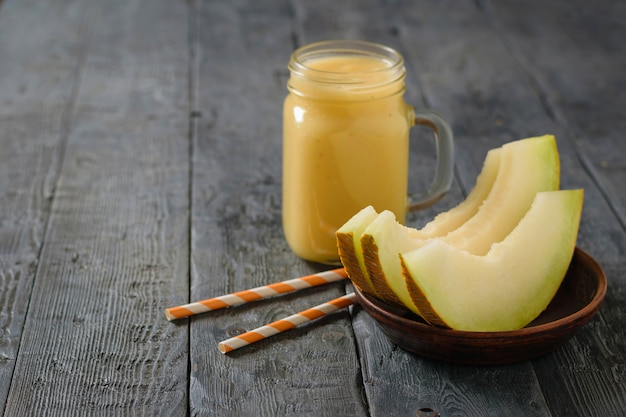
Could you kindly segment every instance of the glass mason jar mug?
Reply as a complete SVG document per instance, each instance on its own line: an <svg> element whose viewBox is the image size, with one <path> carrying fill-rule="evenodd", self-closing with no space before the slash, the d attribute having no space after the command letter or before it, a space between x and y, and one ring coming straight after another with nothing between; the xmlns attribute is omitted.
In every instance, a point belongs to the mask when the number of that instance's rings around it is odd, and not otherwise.
<svg viewBox="0 0 626 417"><path fill-rule="evenodd" d="M337 263L339 259L335 234L338 228L364 207L371 205L378 211L391 210L400 222L404 222L407 211L427 206L436 201L449 190L453 175L453 140L450 127L441 117L429 110L418 111L403 101L405 70L402 56L394 50L382 45L359 41L326 41L305 46L295 51L289 61L290 77L287 85L289 92L284 102L283 125L283 227L288 244L297 255L308 260L324 263ZM437 147L437 163L433 181L427 191L408 197L409 129L416 124L426 125L434 131Z"/></svg>

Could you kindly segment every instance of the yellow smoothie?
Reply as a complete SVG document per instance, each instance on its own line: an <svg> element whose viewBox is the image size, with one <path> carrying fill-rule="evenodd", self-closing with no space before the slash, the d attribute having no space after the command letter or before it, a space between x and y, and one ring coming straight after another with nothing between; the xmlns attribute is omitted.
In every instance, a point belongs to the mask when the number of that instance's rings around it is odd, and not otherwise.
<svg viewBox="0 0 626 417"><path fill-rule="evenodd" d="M289 80L290 93L284 102L283 163L283 225L287 241L294 252L302 258L323 263L335 263L339 261L335 235L336 230L357 212L369 204L378 211L391 210L401 222L405 218L407 207L408 155L408 134L413 118L412 108L405 103L402 97L404 90L404 71L393 70L389 61L370 56L340 55L306 60L306 69L299 69ZM326 81L337 78L337 82L315 82L317 76L323 76Z"/></svg>

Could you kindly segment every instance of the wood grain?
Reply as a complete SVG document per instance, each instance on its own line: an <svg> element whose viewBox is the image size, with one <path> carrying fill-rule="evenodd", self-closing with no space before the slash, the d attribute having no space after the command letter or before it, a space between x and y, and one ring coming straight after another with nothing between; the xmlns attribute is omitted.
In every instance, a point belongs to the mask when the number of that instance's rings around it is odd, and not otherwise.
<svg viewBox="0 0 626 417"><path fill-rule="evenodd" d="M626 414L626 178L623 110L626 106L625 3L611 0L561 2L468 0L252 1L169 0L87 1L4 0L0 2L0 408L5 416L41 415L356 416L415 416L420 408L430 408L445 416L622 416ZM350 288L338 283L171 323L165 319L163 308L329 269L297 258L287 247L281 228L282 107L290 52L305 43L334 38L364 39L391 45L404 55L408 72L406 100L414 106L433 108L452 123L456 140L456 180L450 193L435 206L409 215L409 223L417 227L461 201L473 185L488 149L522 137L554 132L558 140L563 188L585 187L586 196L578 244L597 259L607 272L609 288L599 315L560 350L532 361L503 367L458 366L426 360L395 347L358 306L224 356L217 350L218 341L344 294ZM415 129L411 151L411 190L428 185L434 164L434 146L427 129Z"/></svg>
<svg viewBox="0 0 626 417"><path fill-rule="evenodd" d="M72 74L74 82L80 83L75 92L76 103L67 126L68 135L42 248L5 413L9 415L86 415L105 410L110 414L181 414L187 409L187 333L184 327L171 326L164 316L162 307L188 295L189 157L187 79L187 38L184 30L188 13L184 4L169 2L130 3L119 1L115 5L85 4L77 36L86 39L79 71ZM67 4L57 24L71 18L78 11Z"/></svg>
<svg viewBox="0 0 626 417"><path fill-rule="evenodd" d="M532 33L516 19L516 11L528 7L525 3L514 2L515 6L503 9L494 5L488 9L495 17L498 31L506 30L506 43L515 59L519 62L533 85L538 89L548 113L558 124L572 150L566 161L571 166L564 168L562 174L564 186L573 187L580 183L582 170L590 178L598 192L586 200L590 212L587 228L582 231L590 235L581 237L585 244L597 246L595 256L606 262L621 262L624 249L624 228L623 216L626 211L622 203L625 191L622 186L624 143L620 139L626 119L614 116L626 98L622 86L624 82L623 71L626 66L626 60L622 54L614 54L616 47L620 44L626 29L620 17L624 14L623 4L601 0L594 7L603 14L591 20L589 8L582 3L577 6L554 5L538 11L535 4L529 12L536 17ZM565 49L562 54L551 56L550 51ZM597 36L599 27L603 27L602 36ZM607 226L617 218L617 225ZM577 83L574 78L584 80ZM541 48L535 48L541 42Z"/></svg>
<svg viewBox="0 0 626 417"><path fill-rule="evenodd" d="M0 15L0 109L0 403L5 404L19 348L24 322L28 310L30 294L36 273L64 148L67 137L67 125L72 110L85 41L81 34L89 6L83 7L72 0L53 5L45 3L30 7L19 2L3 3ZM49 17L43 23L37 20L41 14ZM65 13L73 7L76 13Z"/></svg>
<svg viewBox="0 0 626 417"><path fill-rule="evenodd" d="M620 236L626 229L626 191L623 186L626 170L623 156L626 152L626 143L619 139L626 126L626 119L619 110L626 99L626 80L623 75L626 68L626 55L617 52L626 33L623 17L626 13L626 7L621 2L599 1L592 8L601 15L592 17L591 10L585 2L544 6L522 2L514 2L506 8L499 7L495 2L487 9L511 54L520 64L530 85L536 90L549 116L557 123L574 152L576 158L598 189L598 195L590 195L587 202L605 201L613 213L606 220L612 222L616 216L622 231L612 228ZM609 262L619 260L624 241L616 236L615 240L602 245L596 256ZM563 173L563 187L576 187L579 177L570 175L578 170L564 168ZM524 25L517 17L521 11L535 17ZM596 234L599 228L606 230L606 235L613 236L606 225L593 224Z"/></svg>

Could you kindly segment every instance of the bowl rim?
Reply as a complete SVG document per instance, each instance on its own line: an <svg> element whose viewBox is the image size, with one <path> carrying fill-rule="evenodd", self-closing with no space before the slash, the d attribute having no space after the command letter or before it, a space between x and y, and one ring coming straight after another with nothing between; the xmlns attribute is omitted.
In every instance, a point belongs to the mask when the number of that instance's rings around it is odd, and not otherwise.
<svg viewBox="0 0 626 417"><path fill-rule="evenodd" d="M596 280L595 293L591 300L584 306L573 313L561 318L545 323L521 328L516 330L481 332L475 331L457 330L435 326L400 316L386 309L379 304L383 303L362 292L355 285L354 289L361 305L366 304L365 310L372 309L389 319L411 327L426 330L434 336L440 335L446 337L479 339L502 338L539 335L578 321L590 319L599 308L606 294L607 288L607 281L605 272L596 260L586 252L576 246L572 259L576 258L586 261Z"/></svg>

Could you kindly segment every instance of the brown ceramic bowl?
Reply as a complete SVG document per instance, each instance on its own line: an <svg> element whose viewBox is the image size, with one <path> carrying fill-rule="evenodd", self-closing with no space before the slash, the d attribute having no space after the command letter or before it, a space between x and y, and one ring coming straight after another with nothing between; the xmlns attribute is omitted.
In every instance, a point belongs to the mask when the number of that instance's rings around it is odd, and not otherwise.
<svg viewBox="0 0 626 417"><path fill-rule="evenodd" d="M431 326L417 316L403 309L389 305L373 297L368 296L355 289L360 304L368 314L372 316L391 341L406 350L428 358L452 363L478 365L499 365L524 361L547 353L557 348L590 320L598 310L606 292L607 284L605 273L597 262L583 250L576 248L570 267L559 290L545 311L535 320L527 326L519 330L498 332L477 332L459 331Z"/></svg>

